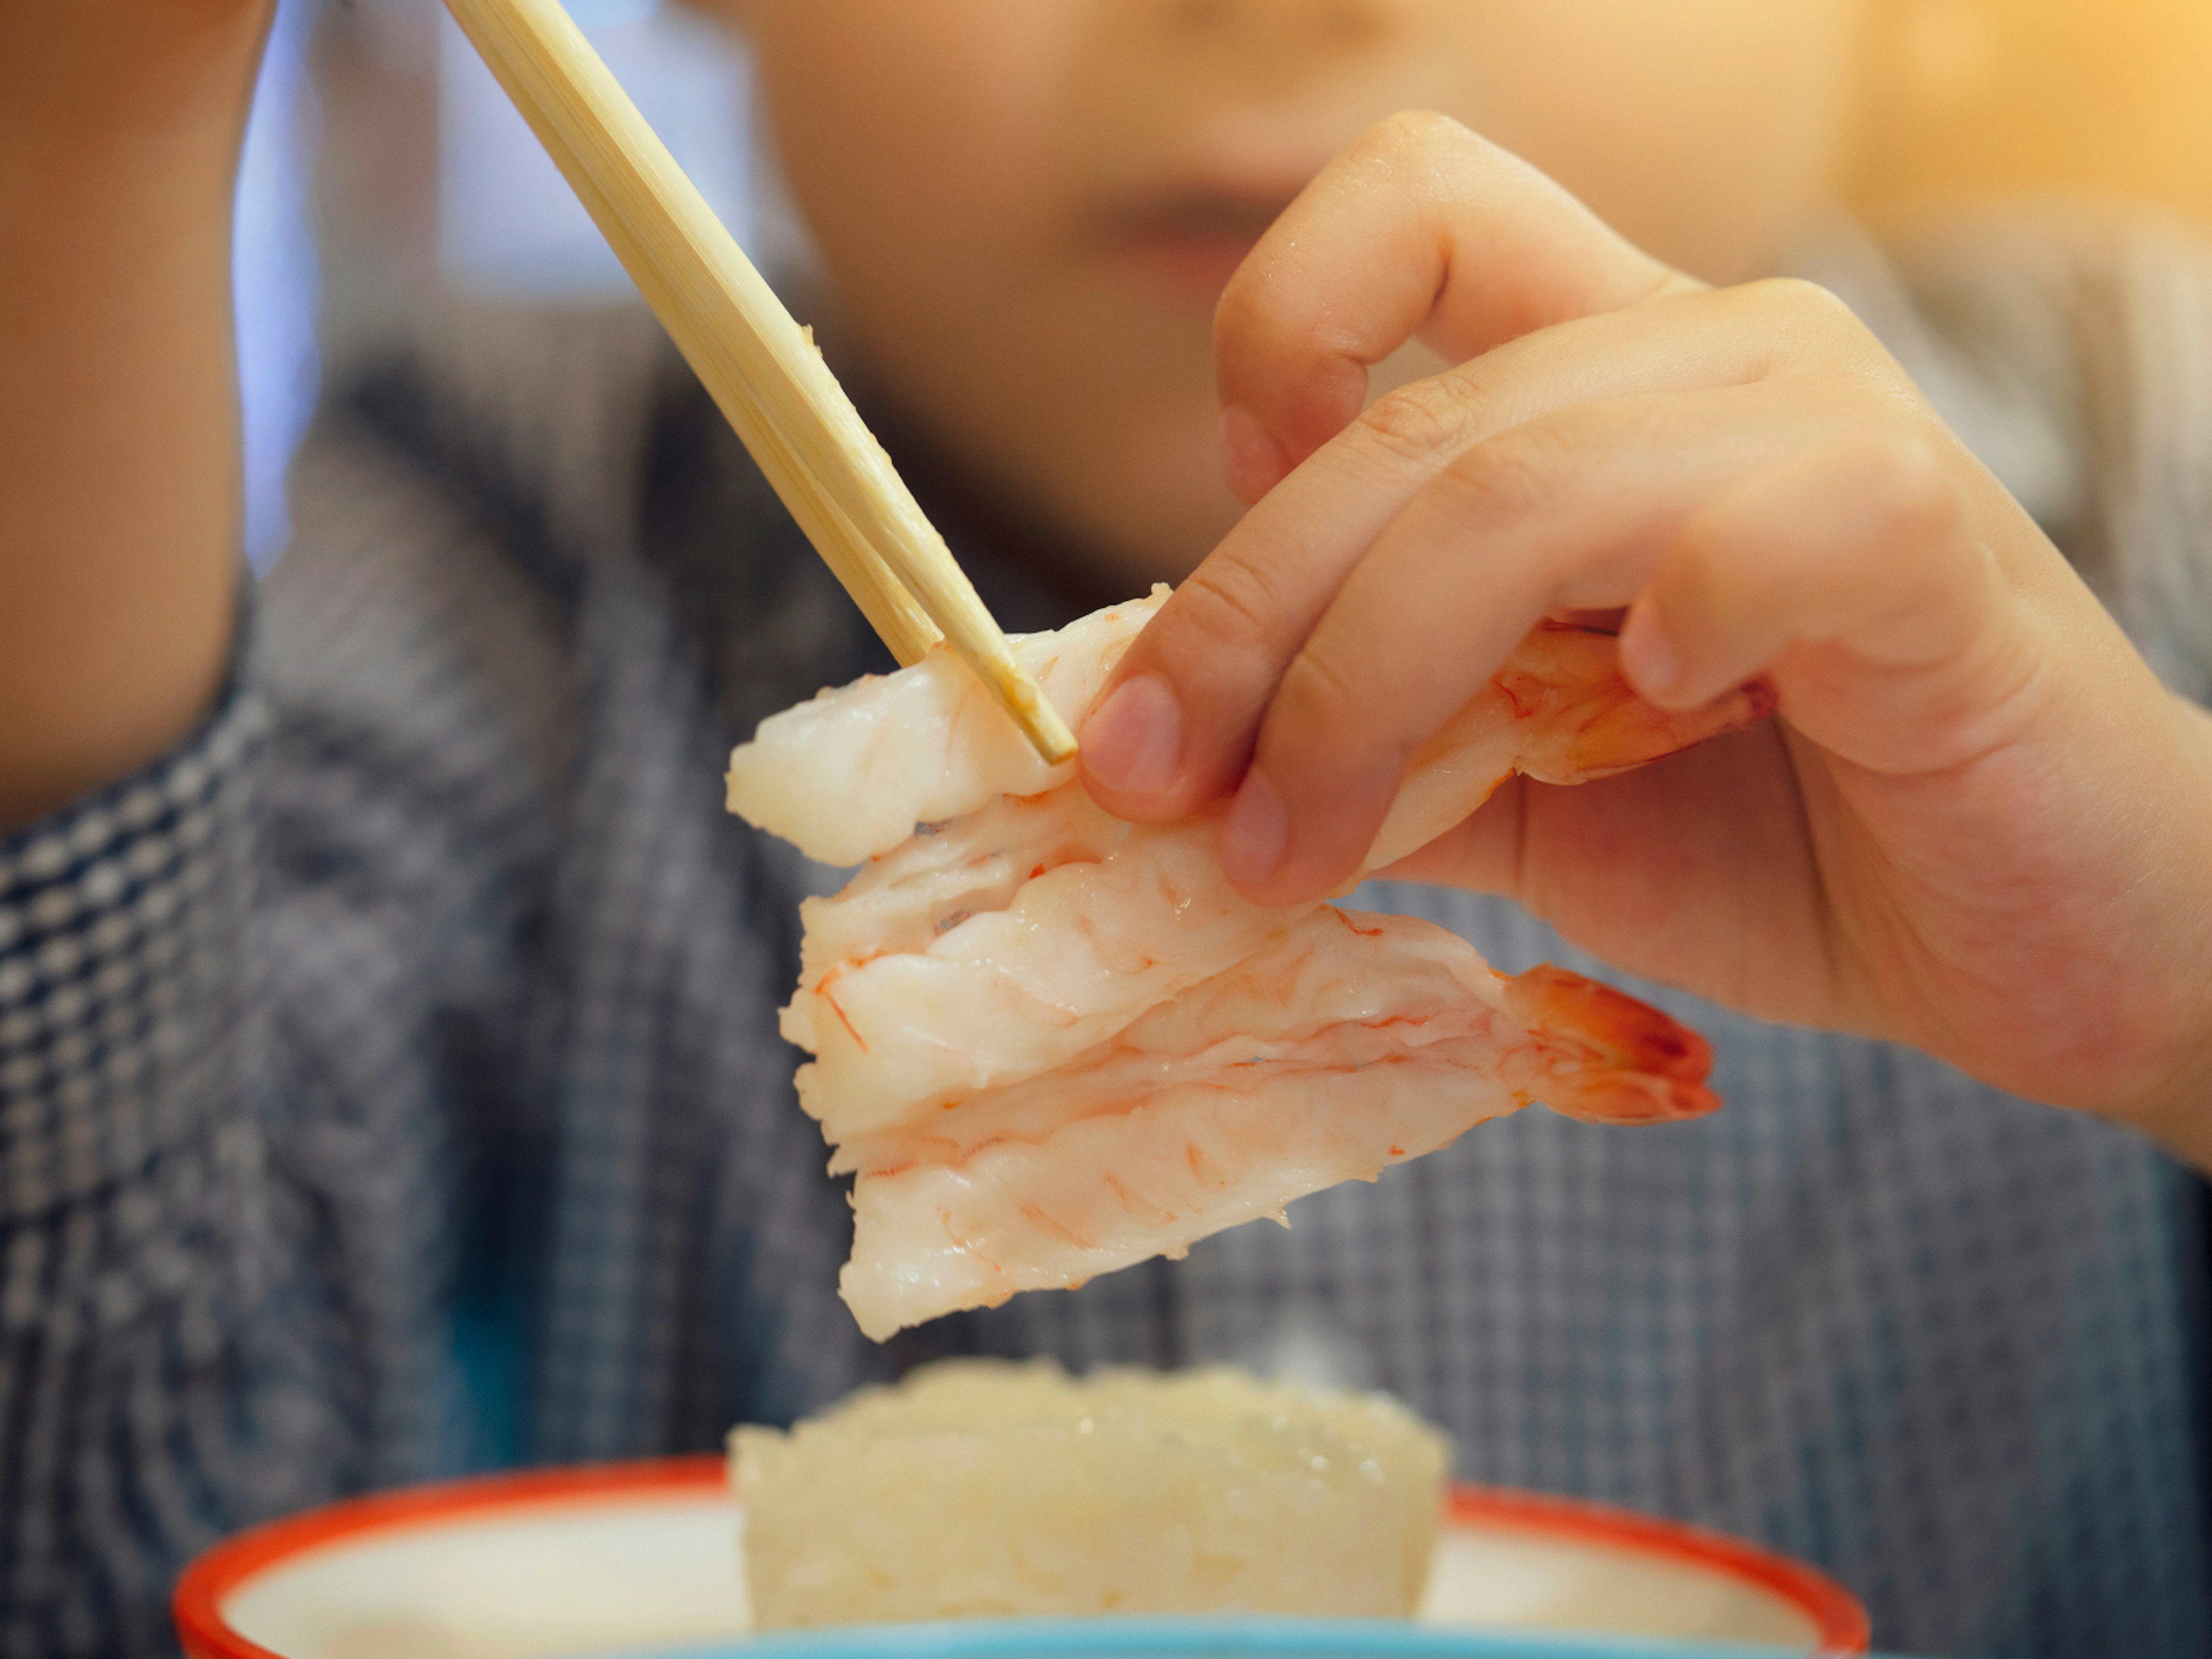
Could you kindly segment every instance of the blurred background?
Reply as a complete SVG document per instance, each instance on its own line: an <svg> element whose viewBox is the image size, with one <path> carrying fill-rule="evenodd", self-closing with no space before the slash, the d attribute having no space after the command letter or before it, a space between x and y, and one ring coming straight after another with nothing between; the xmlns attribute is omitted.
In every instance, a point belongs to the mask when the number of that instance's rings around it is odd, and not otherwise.
<svg viewBox="0 0 2212 1659"><path fill-rule="evenodd" d="M633 295L619 264L437 0L283 0L241 167L236 294L246 430L249 554L264 569L286 541L283 471L311 415L322 378L404 326L410 313L447 292L542 304L604 305ZM568 9L725 222L757 257L770 259L779 238L762 236L746 65L725 33L662 0L568 0Z"/></svg>
<svg viewBox="0 0 2212 1659"><path fill-rule="evenodd" d="M285 542L283 477L324 375L370 349L425 302L451 292L553 304L602 305L627 296L627 278L435 0L284 0L251 133L241 185L238 299L246 420L250 552L264 568ZM2124 200L2212 222L2212 0L1892 0L1879 40L1854 193L1858 210L1878 227L1963 204L2057 196ZM773 161L755 142L745 63L730 41L669 0L568 0L568 7L757 262L775 270L804 260L804 239L777 193Z"/></svg>

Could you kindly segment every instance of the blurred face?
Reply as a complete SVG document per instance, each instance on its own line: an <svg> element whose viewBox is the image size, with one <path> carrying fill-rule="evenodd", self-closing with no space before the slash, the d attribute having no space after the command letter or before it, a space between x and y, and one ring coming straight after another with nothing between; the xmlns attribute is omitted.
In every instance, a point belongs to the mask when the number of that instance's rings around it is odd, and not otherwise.
<svg viewBox="0 0 2212 1659"><path fill-rule="evenodd" d="M1234 520L1237 508L1218 478L1209 328L1212 307L1235 266L1273 217L1332 155L1382 116L1415 107L1449 113L1555 175L1637 241L1679 265L1719 282L1755 275L1827 193L1850 100L1856 0L713 0L750 33L774 132L793 194L820 245L839 337L864 362L872 385L922 428L978 486L1124 586L1187 572Z"/></svg>

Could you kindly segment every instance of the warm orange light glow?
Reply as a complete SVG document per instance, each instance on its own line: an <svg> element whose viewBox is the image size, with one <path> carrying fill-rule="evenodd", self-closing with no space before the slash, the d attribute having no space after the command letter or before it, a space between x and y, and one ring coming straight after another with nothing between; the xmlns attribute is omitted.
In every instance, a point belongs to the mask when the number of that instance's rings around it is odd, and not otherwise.
<svg viewBox="0 0 2212 1659"><path fill-rule="evenodd" d="M2196 0L1888 0L1880 36L1877 104L1863 178L1864 199L1876 210L1922 209L1967 199L2039 194L2100 195L2157 202L2212 220L2212 4Z"/></svg>

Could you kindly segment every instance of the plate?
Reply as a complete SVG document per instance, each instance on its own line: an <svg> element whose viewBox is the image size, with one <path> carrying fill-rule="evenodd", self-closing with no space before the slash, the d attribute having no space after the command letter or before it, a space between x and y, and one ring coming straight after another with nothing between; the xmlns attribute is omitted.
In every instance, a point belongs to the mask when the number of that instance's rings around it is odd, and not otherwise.
<svg viewBox="0 0 2212 1659"><path fill-rule="evenodd" d="M719 1647L748 1636L750 1622L736 1557L738 1516L720 1457L499 1475L382 1494L333 1505L246 1532L202 1556L179 1580L174 1613L189 1659L545 1659ZM1102 1652L1081 1644L1108 1627L1119 1650L1148 1652L1506 1654L1492 1643L1454 1644L1450 1632L1551 1632L1753 1644L1802 1654L1863 1654L1869 1637L1865 1612L1844 1589L1810 1567L1722 1534L1573 1500L1464 1486L1453 1492L1425 1602L1416 1626L1340 1626L1321 1620L1057 1621L1054 1644L1038 1647L1036 1626L914 1626L741 1642L761 1659L785 1652L870 1659L948 1659L958 1653ZM1306 1643L1353 1638L1366 1646L1282 1647L1287 1632ZM1566 1659L1592 1650L1548 1646Z"/></svg>

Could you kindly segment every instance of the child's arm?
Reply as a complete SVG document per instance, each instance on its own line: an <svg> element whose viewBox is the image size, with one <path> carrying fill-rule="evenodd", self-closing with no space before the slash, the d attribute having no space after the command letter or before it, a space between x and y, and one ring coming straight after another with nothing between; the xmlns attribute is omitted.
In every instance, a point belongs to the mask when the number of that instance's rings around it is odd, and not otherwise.
<svg viewBox="0 0 2212 1659"><path fill-rule="evenodd" d="M219 682L229 639L239 550L240 455L231 337L230 234L235 160L270 0L8 0L0 5L0 830L21 823L167 750L201 718Z"/></svg>
<svg viewBox="0 0 2212 1659"><path fill-rule="evenodd" d="M1170 817L1235 790L1223 856L1245 891L1277 902L1319 895L1356 870L1413 747L1466 699L1540 615L1627 607L1623 666L1654 701L1686 706L1763 672L1780 693L1782 720L1633 775L1570 791L1517 784L1410 865L1409 874L1511 892L1601 955L1764 1016L1911 1042L2014 1092L2119 1117L2212 1163L2212 719L2166 693L2052 544L1948 430L1870 334L1824 294L1794 283L1708 292L1625 245L1553 185L1449 122L1416 117L1389 124L1325 175L1246 265L1221 308L1219 337L1231 476L1258 505L1139 641L1084 739L1093 789L1128 817ZM1360 412L1369 366L1417 332L1463 366Z"/></svg>

